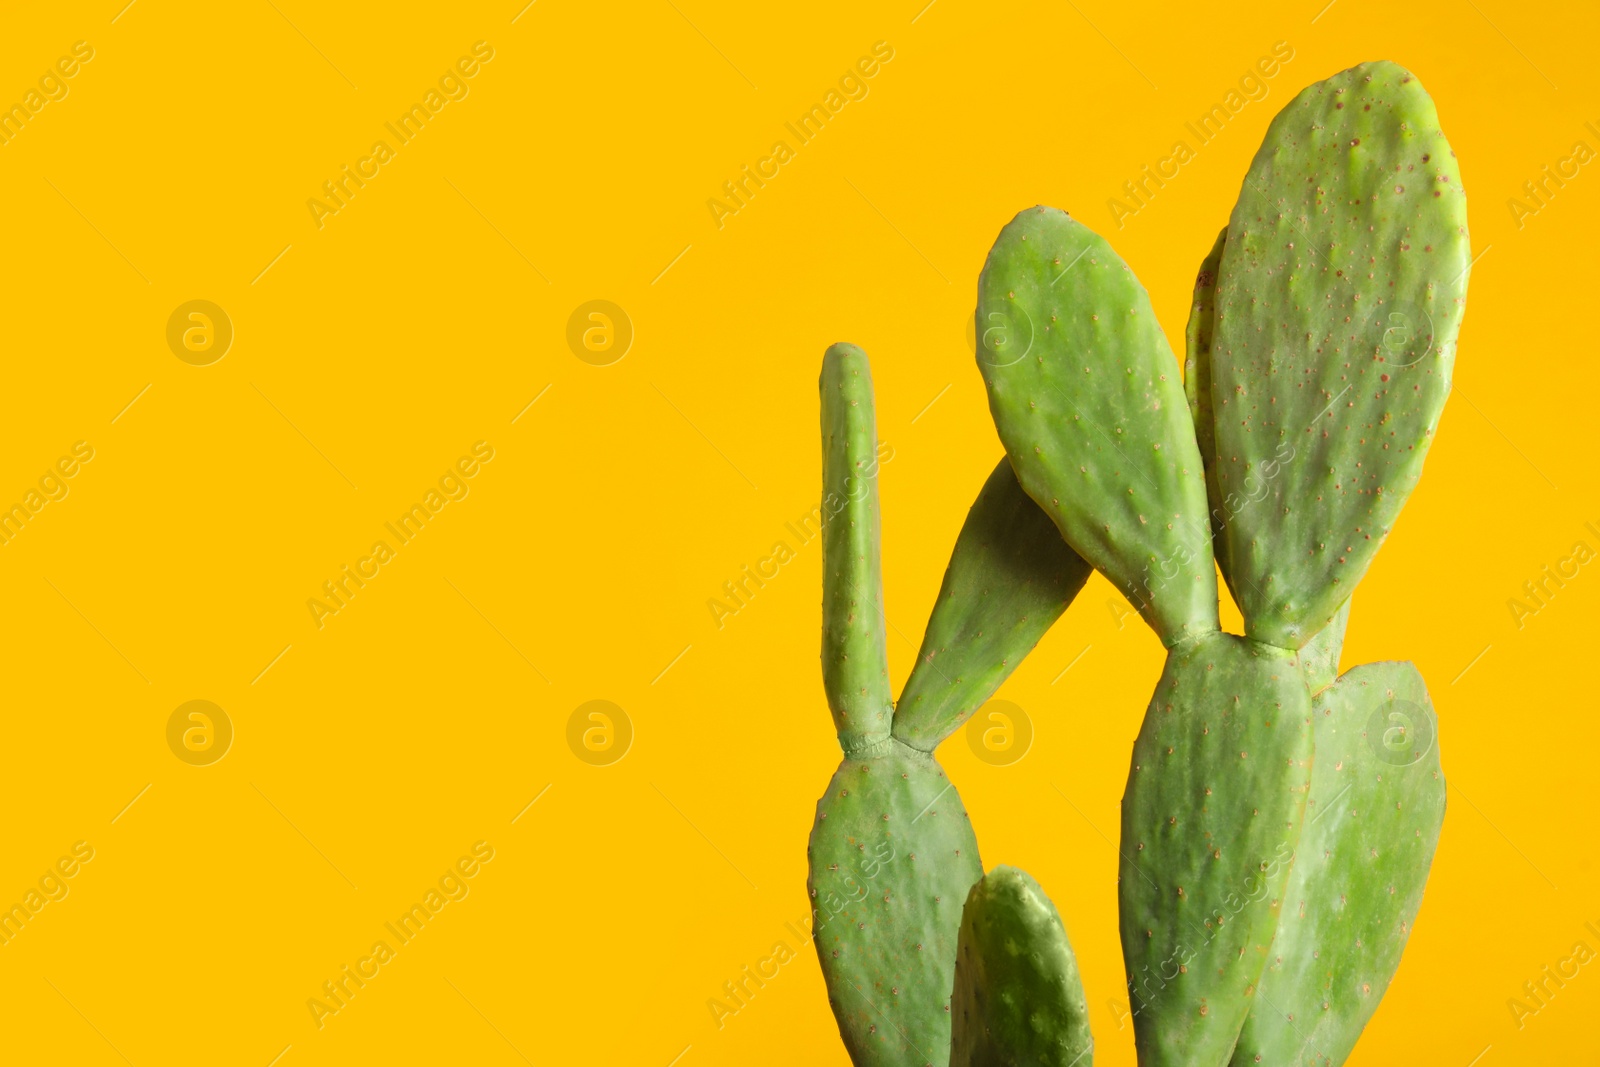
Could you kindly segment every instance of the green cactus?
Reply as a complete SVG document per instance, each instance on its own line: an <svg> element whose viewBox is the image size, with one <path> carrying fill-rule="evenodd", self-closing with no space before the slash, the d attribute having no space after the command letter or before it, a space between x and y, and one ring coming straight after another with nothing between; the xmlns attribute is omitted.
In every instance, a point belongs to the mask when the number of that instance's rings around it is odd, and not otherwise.
<svg viewBox="0 0 1600 1067"><path fill-rule="evenodd" d="M1029 875L1015 868L1000 865L972 887L963 912L955 971L951 1067L1092 1067L1093 1046L1086 1003L1074 955L1061 919L1050 899Z"/></svg>
<svg viewBox="0 0 1600 1067"><path fill-rule="evenodd" d="M1092 564L1129 597L1168 651L1134 748L1122 810L1119 919L1141 1067L1337 1067L1349 1054L1394 974L1420 904L1446 805L1432 706L1415 666L1387 661L1337 672L1352 594L1415 484L1447 397L1470 264L1463 188L1431 101L1410 73L1383 61L1359 66L1303 90L1273 121L1233 213L1197 272L1182 381L1143 287L1102 239L1054 208L1025 210L1001 231L979 278L977 358L1006 457L989 478L961 532L915 668L897 709L890 707L884 652L870 379L860 350L835 345L823 364L824 477L836 526L826 540L824 677L846 759L819 805L810 862L819 954L844 1039L856 1064L1074 1064L1092 1054L1075 964L1059 916L1027 874L1002 866L983 879L966 813L930 752L997 687L1075 596ZM1220 632L1215 574L1220 569L1244 617L1244 637Z"/></svg>
<svg viewBox="0 0 1600 1067"><path fill-rule="evenodd" d="M867 356L852 345L834 345L825 355L821 380L825 529L823 664L825 688L845 758L819 802L807 854L814 939L841 1035L856 1065L945 1065L950 1055L950 1001L963 903L983 873L975 839L959 795L930 753L1001 684L1081 588L1089 571L1017 485L1004 459L985 483L958 538L919 659L896 711L889 706L881 585L873 396Z"/></svg>

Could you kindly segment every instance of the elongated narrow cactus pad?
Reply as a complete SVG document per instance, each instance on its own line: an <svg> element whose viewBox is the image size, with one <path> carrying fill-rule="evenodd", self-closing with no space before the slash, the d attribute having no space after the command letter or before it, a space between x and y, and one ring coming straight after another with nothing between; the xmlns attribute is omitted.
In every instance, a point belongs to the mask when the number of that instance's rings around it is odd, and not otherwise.
<svg viewBox="0 0 1600 1067"><path fill-rule="evenodd" d="M1223 530L1231 581L1251 637L1295 649L1322 627L1361 579L1419 476L1448 393L1470 262L1465 197L1457 164L1430 98L1414 76L1391 62L1360 65L1305 89L1275 119L1247 174L1231 219L1219 273L1210 363L1220 493L1243 493L1252 477L1266 480L1266 498L1233 514ZM1260 473L1269 462L1276 465L1271 479Z"/></svg>
<svg viewBox="0 0 1600 1067"><path fill-rule="evenodd" d="M1184 389L1194 427L1198 447L1204 465L1214 552L1226 579L1228 575L1226 555L1217 539L1230 511L1216 484L1215 461L1215 436L1212 412L1210 357L1209 351L1213 332L1216 283L1227 232L1224 226L1197 272L1185 338Z"/></svg>
<svg viewBox="0 0 1600 1067"><path fill-rule="evenodd" d="M1086 1003L1074 954L1056 908L1034 879L1019 869L1001 865L973 886L965 904L958 945L953 1002L953 1025L950 1067L1091 1067L1093 1045Z"/></svg>
<svg viewBox="0 0 1600 1067"><path fill-rule="evenodd" d="M1350 610L1351 600L1346 600L1330 622L1309 641L1300 651L1301 666L1310 692L1315 696L1333 684L1339 673L1338 668Z"/></svg>
<svg viewBox="0 0 1600 1067"><path fill-rule="evenodd" d="M845 760L819 801L808 850L809 878L817 952L842 1037L855 1067L945 1067L950 1052L950 1001L962 908L972 885L983 875L976 840L959 796L932 756L891 740L887 755L871 760Z"/></svg>
<svg viewBox="0 0 1600 1067"><path fill-rule="evenodd" d="M1350 1053L1394 975L1418 911L1444 815L1446 792L1438 755L1436 720L1421 676L1410 662L1384 662L1355 667L1314 699L1316 754L1311 797L1270 959L1232 1061L1234 1067L1338 1067Z"/></svg>
<svg viewBox="0 0 1600 1067"><path fill-rule="evenodd" d="M1172 648L1137 740L1122 809L1119 884L1121 935L1141 1067L1224 1067L1253 1001L1275 930L1306 803L1313 748L1310 702L1296 654L1226 634L1216 634Z"/></svg>
<svg viewBox="0 0 1600 1067"><path fill-rule="evenodd" d="M1176 363L1141 284L1104 240L1057 209L1038 207L1021 212L1000 232L979 279L978 362L988 389L992 415L1022 487L1052 517L1070 546L1110 578L1168 644L1217 628L1216 585L1202 466Z"/></svg>
<svg viewBox="0 0 1600 1067"><path fill-rule="evenodd" d="M1005 680L1077 595L1090 573L1090 566L1067 545L1048 516L1021 490L1008 460L1003 457L978 494L960 531L914 668L895 709L893 736L917 748L930 751L967 719Z"/></svg>
<svg viewBox="0 0 1600 1067"><path fill-rule="evenodd" d="M869 360L863 350L849 344L835 344L825 353L820 380L823 462L824 565L822 666L824 685L840 741L847 755L856 755L889 737L892 709L886 655L880 553L880 524L877 485L875 418Z"/></svg>

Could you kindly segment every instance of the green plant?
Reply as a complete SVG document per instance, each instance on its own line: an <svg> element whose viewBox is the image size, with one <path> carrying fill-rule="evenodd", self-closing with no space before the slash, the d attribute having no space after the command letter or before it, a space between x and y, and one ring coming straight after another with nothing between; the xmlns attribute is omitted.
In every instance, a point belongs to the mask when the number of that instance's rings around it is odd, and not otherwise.
<svg viewBox="0 0 1600 1067"><path fill-rule="evenodd" d="M1027 209L1002 230L979 277L978 360L1006 457L989 479L960 536L920 656L897 711L889 706L883 642L875 491L851 492L875 447L865 355L844 345L830 349L823 368L824 486L845 501L826 543L823 670L846 758L820 805L811 845L812 897L867 847L923 856L829 918L817 945L843 1035L856 1063L1086 1063L1091 1047L1073 955L1054 907L1025 873L1000 867L983 879L966 818L919 826L928 811L961 809L930 752L998 686L1071 600L1092 564L1130 599L1168 651L1135 745L1123 804L1119 896L1122 942L1140 1063L1146 1067L1342 1064L1392 978L1419 906L1446 805L1432 707L1420 675L1410 663L1374 663L1337 673L1352 594L1417 481L1449 389L1471 258L1460 175L1429 96L1405 69L1383 62L1360 65L1304 90L1274 119L1230 219L1198 271L1182 378L1141 284L1104 240L1055 208ZM1244 635L1221 632L1217 570L1243 614Z"/></svg>
<svg viewBox="0 0 1600 1067"><path fill-rule="evenodd" d="M824 500L823 676L844 758L819 802L807 852L815 943L841 1035L855 1064L917 1066L948 1063L957 937L969 891L983 874L977 844L958 794L931 754L1003 681L1078 593L1090 571L1019 488L1004 458L979 492L956 543L921 650L897 709L890 705L882 598L874 409L869 362L862 350L842 343L827 350L821 376Z"/></svg>

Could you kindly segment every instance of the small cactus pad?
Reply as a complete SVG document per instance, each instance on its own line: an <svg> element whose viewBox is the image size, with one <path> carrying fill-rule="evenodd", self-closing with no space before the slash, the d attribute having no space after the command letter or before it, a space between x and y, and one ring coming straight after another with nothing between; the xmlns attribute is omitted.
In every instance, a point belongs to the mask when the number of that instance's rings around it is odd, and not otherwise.
<svg viewBox="0 0 1600 1067"><path fill-rule="evenodd" d="M818 956L841 1035L855 1067L944 1067L950 1050L950 1000L963 903L983 872L973 831L956 789L930 755L891 740L880 758L843 761L818 804L808 850L809 884Z"/></svg>
<svg viewBox="0 0 1600 1067"><path fill-rule="evenodd" d="M960 531L914 668L895 709L893 736L916 748L931 751L996 690L1062 614L1085 583L1091 569L1064 541L1049 517L1021 490L1008 460L1003 456L977 496Z"/></svg>
<svg viewBox="0 0 1600 1067"><path fill-rule="evenodd" d="M1465 304L1470 249L1461 174L1430 98L1414 75L1391 62L1365 63L1305 89L1276 116L1248 172L1230 222L1217 283L1210 361L1218 485L1222 495L1245 493L1251 480L1265 482L1265 499L1232 515L1223 532L1229 575L1250 637L1296 649L1326 623L1359 582L1415 485L1449 391L1456 339Z"/></svg>
<svg viewBox="0 0 1600 1067"><path fill-rule="evenodd" d="M1307 798L1313 748L1310 701L1295 654L1227 634L1214 634L1172 649L1136 742L1122 812L1119 881L1121 936L1141 1067L1224 1067L1251 1005L1277 922Z"/></svg>
<svg viewBox="0 0 1600 1067"><path fill-rule="evenodd" d="M1439 760L1435 718L1423 680L1411 663L1387 662L1358 666L1314 699L1316 754L1310 801L1270 958L1232 1063L1236 1067L1337 1067L1345 1061L1392 979L1416 918L1444 815L1446 791Z"/></svg>
<svg viewBox="0 0 1600 1067"><path fill-rule="evenodd" d="M859 755L889 737L892 711L886 656L881 567L875 419L870 366L865 352L850 344L835 344L826 351L820 381L823 464L824 563L822 668L825 690L840 742L847 755Z"/></svg>
<svg viewBox="0 0 1600 1067"><path fill-rule="evenodd" d="M1217 539L1230 511L1216 484L1215 465L1215 437L1212 410L1209 352L1214 325L1214 307L1217 276L1228 230L1224 226L1197 272L1185 338L1184 387L1205 472L1214 550L1225 579L1227 575L1226 555Z"/></svg>
<svg viewBox="0 0 1600 1067"><path fill-rule="evenodd" d="M1217 629L1217 592L1202 466L1176 363L1144 289L1127 266L1103 239L1056 208L1036 207L1018 214L999 234L979 279L977 360L987 386L994 421L1023 489L1049 514L1071 546L1110 579L1168 644Z"/></svg>
<svg viewBox="0 0 1600 1067"><path fill-rule="evenodd" d="M1093 1044L1083 989L1070 943L1055 906L1033 878L1016 868L1001 865L973 886L965 904L959 935L952 1003L953 1025L950 1067L1091 1067Z"/></svg>

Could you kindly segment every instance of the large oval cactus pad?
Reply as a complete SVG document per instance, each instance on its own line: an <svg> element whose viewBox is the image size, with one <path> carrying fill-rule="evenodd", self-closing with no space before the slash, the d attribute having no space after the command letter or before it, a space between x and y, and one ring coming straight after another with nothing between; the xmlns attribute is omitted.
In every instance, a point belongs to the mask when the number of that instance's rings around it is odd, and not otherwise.
<svg viewBox="0 0 1600 1067"><path fill-rule="evenodd" d="M1093 1045L1083 987L1066 931L1051 900L1029 875L1015 868L1000 865L973 887L965 903L958 945L952 1010L953 1022L950 1067L1091 1067Z"/></svg>
<svg viewBox="0 0 1600 1067"><path fill-rule="evenodd" d="M881 569L875 414L869 359L861 349L849 344L834 344L825 353L819 384L823 449L823 536L824 550L822 666L824 686L841 745L847 755L858 755L890 736L892 707L887 665Z"/></svg>
<svg viewBox="0 0 1600 1067"><path fill-rule="evenodd" d="M1420 474L1449 386L1471 259L1461 175L1430 98L1414 76L1391 62L1364 63L1305 89L1278 114L1248 172L1228 229L1217 289L1211 359L1218 487L1224 495L1239 492L1271 462L1264 499L1232 516L1223 531L1231 579L1250 637L1295 649L1327 622L1363 576Z"/></svg>
<svg viewBox="0 0 1600 1067"><path fill-rule="evenodd" d="M1410 662L1381 662L1355 667L1314 699L1316 753L1310 801L1271 956L1232 1061L1234 1067L1337 1067L1346 1060L1393 977L1418 911L1445 812L1446 791L1439 760L1435 718L1422 677Z"/></svg>
<svg viewBox="0 0 1600 1067"><path fill-rule="evenodd" d="M1311 774L1312 744L1311 705L1296 654L1228 634L1216 634L1172 648L1136 741L1123 805L1118 892L1121 933L1140 1067L1224 1067L1245 1021L1273 936L1299 835Z"/></svg>
<svg viewBox="0 0 1600 1067"><path fill-rule="evenodd" d="M1215 463L1215 438L1211 396L1210 347L1214 325L1214 310L1216 283L1227 232L1224 226L1197 272L1189 317L1185 332L1184 389L1196 435L1197 445L1204 465L1214 552L1225 580L1228 576L1226 554L1217 540L1229 510L1216 484Z"/></svg>
<svg viewBox="0 0 1600 1067"><path fill-rule="evenodd" d="M1018 214L999 234L979 278L977 360L987 386L993 418L1022 487L1054 520L1069 544L1113 582L1168 644L1217 628L1216 584L1203 471L1177 365L1141 283L1103 239L1056 208L1036 207Z"/></svg>
<svg viewBox="0 0 1600 1067"><path fill-rule="evenodd" d="M815 944L841 1036L856 1067L945 1067L950 1052L950 1005L958 933L967 892L983 873L974 834L958 793L932 756L891 740L880 758L843 761L819 802L808 848L808 889L812 899Z"/></svg>
<svg viewBox="0 0 1600 1067"><path fill-rule="evenodd" d="M896 705L892 735L912 746L929 752L968 718L1007 678L1082 589L1092 568L1067 545L1047 514L1022 490L1008 460L1003 456L979 493L958 536L915 666Z"/></svg>

